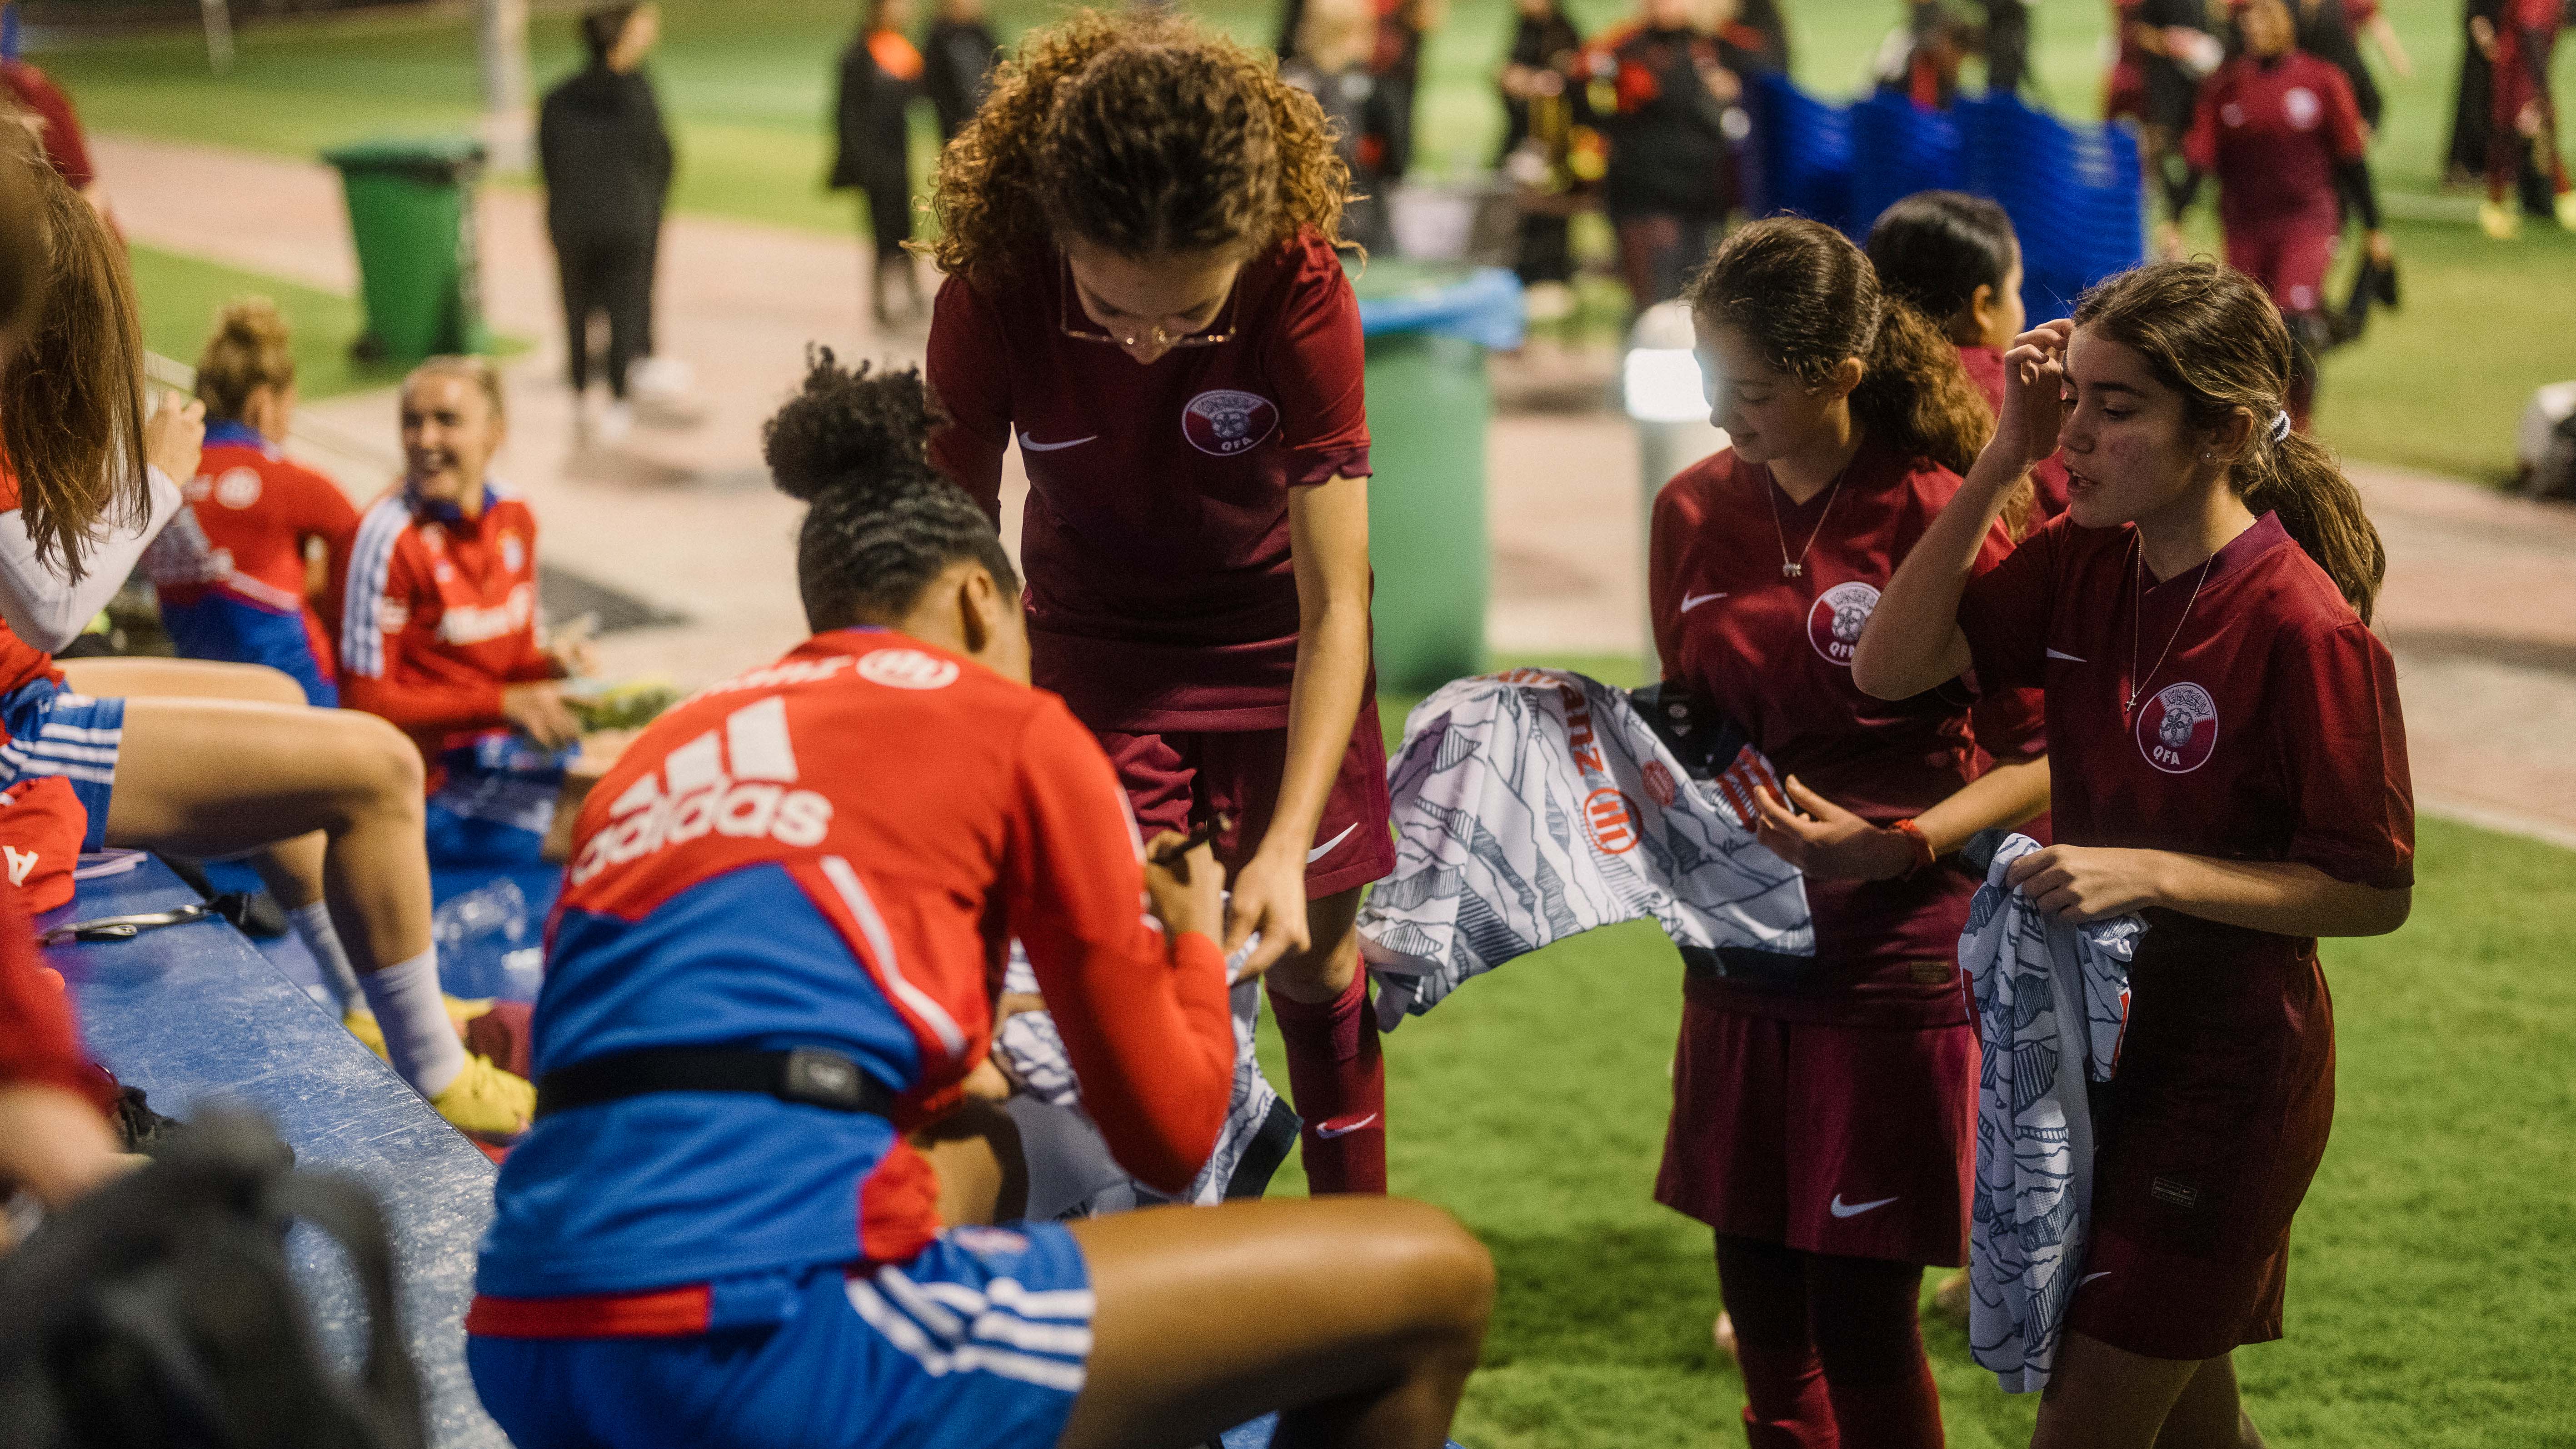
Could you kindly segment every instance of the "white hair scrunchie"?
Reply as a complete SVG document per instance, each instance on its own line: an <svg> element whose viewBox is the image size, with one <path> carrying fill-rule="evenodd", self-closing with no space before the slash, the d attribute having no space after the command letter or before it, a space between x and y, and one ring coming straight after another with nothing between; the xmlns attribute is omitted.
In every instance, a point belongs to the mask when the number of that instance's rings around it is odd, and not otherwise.
<svg viewBox="0 0 2576 1449"><path fill-rule="evenodd" d="M2291 417L2286 410L2277 410L2275 416L2271 421L2269 431L2270 440L2276 444L2286 439L2292 431L2293 425Z"/></svg>

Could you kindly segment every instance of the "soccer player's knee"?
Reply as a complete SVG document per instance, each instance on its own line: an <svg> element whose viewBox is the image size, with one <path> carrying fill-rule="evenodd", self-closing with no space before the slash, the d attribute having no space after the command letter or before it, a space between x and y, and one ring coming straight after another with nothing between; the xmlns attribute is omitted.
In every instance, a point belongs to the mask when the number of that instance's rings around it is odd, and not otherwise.
<svg viewBox="0 0 2576 1449"><path fill-rule="evenodd" d="M413 815L419 814L425 785L425 767L418 750L400 730L381 717L354 711L337 711L346 739L343 783L350 797L371 809L398 809Z"/></svg>
<svg viewBox="0 0 2576 1449"><path fill-rule="evenodd" d="M305 708L309 702L303 687L294 677L281 670L266 665L242 664L237 666L246 696L259 701Z"/></svg>
<svg viewBox="0 0 2576 1449"><path fill-rule="evenodd" d="M1480 1339L1495 1296L1496 1274L1490 1252L1445 1210L1406 1199L1388 1199L1381 1205L1385 1220L1371 1231L1402 1263L1396 1274L1407 1290L1406 1299L1416 1305L1428 1322L1445 1329L1467 1332Z"/></svg>

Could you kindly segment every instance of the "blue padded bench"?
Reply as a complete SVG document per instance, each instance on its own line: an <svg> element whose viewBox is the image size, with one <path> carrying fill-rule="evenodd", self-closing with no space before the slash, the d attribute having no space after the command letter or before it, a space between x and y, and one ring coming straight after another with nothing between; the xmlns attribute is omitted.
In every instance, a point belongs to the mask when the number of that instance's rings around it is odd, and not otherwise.
<svg viewBox="0 0 2576 1449"><path fill-rule="evenodd" d="M215 918L148 931L128 940L47 948L46 959L72 983L89 1049L124 1082L147 1091L156 1110L185 1118L202 1102L226 1100L256 1108L272 1121L304 1166L342 1171L365 1183L387 1212L396 1248L407 1334L423 1377L432 1444L444 1449L500 1449L509 1442L478 1405L463 1359L462 1315L470 1297L477 1242L491 1212L493 1164L227 923ZM75 920L165 910L200 898L156 859L125 874L81 882L74 902L39 919L39 930ZM312 1236L299 1232L298 1276L327 1342L352 1346L363 1309L352 1283L322 1262Z"/></svg>

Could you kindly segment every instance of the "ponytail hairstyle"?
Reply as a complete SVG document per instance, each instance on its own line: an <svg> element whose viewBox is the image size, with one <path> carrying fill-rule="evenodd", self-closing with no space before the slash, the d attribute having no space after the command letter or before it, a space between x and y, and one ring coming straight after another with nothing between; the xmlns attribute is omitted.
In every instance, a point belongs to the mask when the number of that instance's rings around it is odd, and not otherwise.
<svg viewBox="0 0 2576 1449"><path fill-rule="evenodd" d="M1838 231L1809 219L1782 217L1748 223L1730 234L1686 285L1684 297L1704 324L1732 326L1744 333L1771 365L1815 387L1846 359L1862 360L1865 375L1848 400L1855 422L1902 454L1927 458L1963 475L1993 431L1992 415L1940 329L1911 307L1884 294L1868 256Z"/></svg>
<svg viewBox="0 0 2576 1449"><path fill-rule="evenodd" d="M2189 427L2219 429L2240 413L2253 421L2245 451L2230 464L2229 485L2255 512L2274 511L2285 530L2329 577L2366 624L2385 573L2386 551L2357 491L2324 447L2303 433L2285 429L2275 436L2275 420L2284 416L2294 367L2293 341L2276 307L2261 286L2212 260L2151 263L2107 279L2086 292L2073 315L2076 326L2137 351L2160 382L2182 396Z"/></svg>
<svg viewBox="0 0 2576 1449"><path fill-rule="evenodd" d="M1060 238L1076 238L1128 259L1207 251L1254 255L1307 230L1340 248L1339 223L1350 189L1350 176L1315 97L1279 79L1275 55L1254 51L1177 14L1141 7L1115 15L1086 9L1026 38L1018 55L998 68L990 97L939 158L930 202L942 234L923 248L942 270L987 287L1005 281Z"/></svg>
<svg viewBox="0 0 2576 1449"><path fill-rule="evenodd" d="M1865 247L1883 290L1944 327L1967 310L1980 286L2001 292L2020 254L2016 233L2007 212L1993 200L1956 191L1930 190L1911 194L1890 205L1874 223Z"/></svg>
<svg viewBox="0 0 2576 1449"><path fill-rule="evenodd" d="M45 164L24 127L0 124L0 150L7 152L9 235L0 275L16 274L5 289L16 294L11 350L0 361L0 462L16 474L24 520L37 555L75 583L85 575L83 553L102 527L136 526L149 516L150 496L145 474L143 353L138 308L122 248L91 205Z"/></svg>
<svg viewBox="0 0 2576 1449"><path fill-rule="evenodd" d="M288 326L269 298L249 297L230 303L218 313L216 332L207 343L197 364L196 395L205 405L208 423L240 421L251 393L261 385L283 390L296 379Z"/></svg>
<svg viewBox="0 0 2576 1449"><path fill-rule="evenodd" d="M915 368L872 372L864 362L855 370L840 367L829 348L815 347L802 388L763 426L763 455L780 490L810 506L798 535L798 583L809 626L818 631L897 620L909 613L925 588L953 563L966 559L984 567L1004 593L1016 599L1022 583L992 524L974 501L928 462L925 440L942 419Z"/></svg>

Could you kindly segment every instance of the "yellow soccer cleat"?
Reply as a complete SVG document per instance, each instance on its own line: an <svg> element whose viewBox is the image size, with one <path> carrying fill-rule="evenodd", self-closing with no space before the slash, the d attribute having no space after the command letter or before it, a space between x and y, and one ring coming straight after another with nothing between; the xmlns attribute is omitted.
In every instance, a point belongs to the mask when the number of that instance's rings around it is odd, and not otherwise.
<svg viewBox="0 0 2576 1449"><path fill-rule="evenodd" d="M455 1081L430 1101L439 1115L461 1131L480 1137L506 1139L525 1131L533 1118L537 1091L530 1082L497 1066L488 1057L473 1055Z"/></svg>
<svg viewBox="0 0 2576 1449"><path fill-rule="evenodd" d="M344 1027L381 1059L389 1060L381 1028L372 1012L364 1008L353 1008L344 1017ZM492 1011L494 999L467 999L443 996L443 1004L452 1025L461 1037L469 1023Z"/></svg>
<svg viewBox="0 0 2576 1449"><path fill-rule="evenodd" d="M2509 205L2493 201L2480 203L2478 215L2481 228L2490 239L2501 241L2513 240L2520 234L2520 216Z"/></svg>

